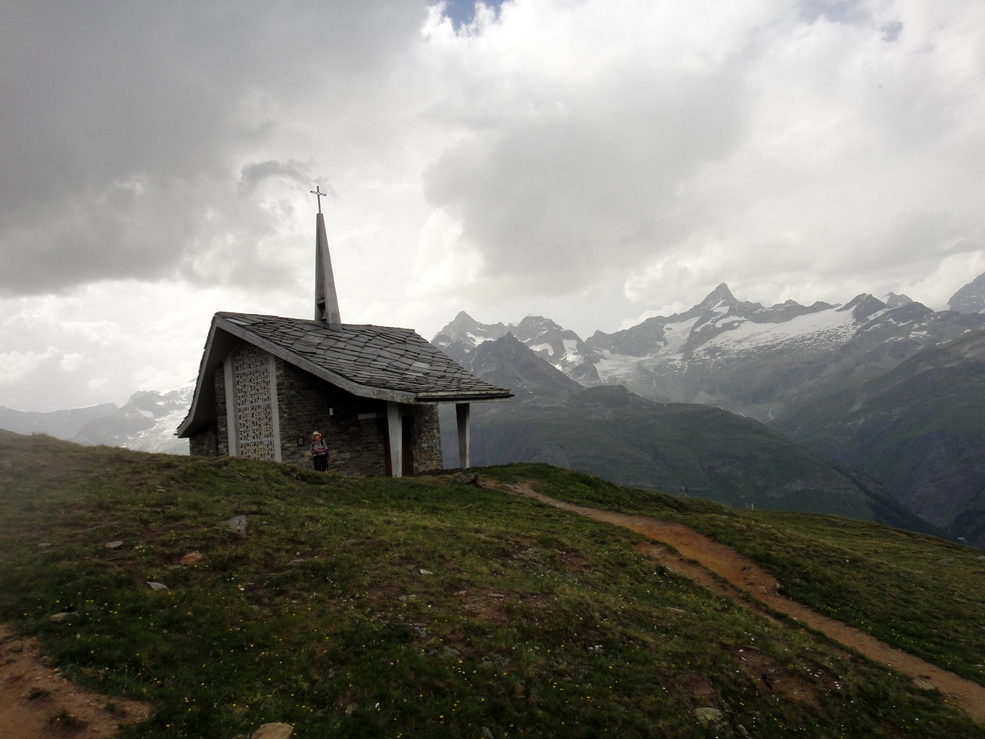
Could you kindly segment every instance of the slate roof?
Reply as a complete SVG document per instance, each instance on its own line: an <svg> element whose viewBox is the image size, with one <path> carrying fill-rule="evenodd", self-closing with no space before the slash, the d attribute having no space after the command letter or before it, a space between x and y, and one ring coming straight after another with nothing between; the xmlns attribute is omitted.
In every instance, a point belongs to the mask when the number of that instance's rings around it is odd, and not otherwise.
<svg viewBox="0 0 985 739"><path fill-rule="evenodd" d="M512 398L509 390L494 386L476 377L411 329L365 325L344 324L334 328L320 321L251 314L221 312L215 314L201 365L192 407L178 431L178 436L187 436L214 417L214 401L211 381L206 380L239 339L255 345L358 396L409 403L471 402Z"/></svg>

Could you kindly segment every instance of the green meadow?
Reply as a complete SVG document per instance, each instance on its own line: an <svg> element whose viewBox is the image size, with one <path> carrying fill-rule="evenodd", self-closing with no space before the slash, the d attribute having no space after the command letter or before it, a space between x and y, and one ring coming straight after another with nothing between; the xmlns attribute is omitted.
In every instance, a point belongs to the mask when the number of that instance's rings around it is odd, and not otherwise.
<svg viewBox="0 0 985 739"><path fill-rule="evenodd" d="M245 737L266 721L290 722L297 737L948 737L985 736L985 730L933 692L920 690L906 677L858 656L784 618L765 618L657 566L638 552L639 535L496 490L455 483L452 475L398 479L355 479L240 458L202 459L77 446L42 436L25 436L0 434L0 620L40 640L45 655L65 676L112 701L119 696L146 701L154 710L147 722L121 730L120 737ZM985 685L985 563L979 552L927 537L833 517L733 510L707 501L633 490L538 464L477 470L482 478L505 484L528 480L542 493L581 504L671 518L709 533L760 562L779 579L787 595ZM239 536L224 524L237 514L247 517L247 536ZM701 723L702 707L720 711L716 725ZM180 564L190 552L202 555L196 563Z"/></svg>

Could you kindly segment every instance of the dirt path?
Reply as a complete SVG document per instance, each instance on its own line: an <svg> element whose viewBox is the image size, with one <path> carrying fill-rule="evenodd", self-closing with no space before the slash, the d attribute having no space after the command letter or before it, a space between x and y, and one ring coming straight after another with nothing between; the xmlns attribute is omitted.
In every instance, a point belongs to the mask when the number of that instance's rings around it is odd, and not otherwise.
<svg viewBox="0 0 985 739"><path fill-rule="evenodd" d="M894 648L857 629L817 613L777 592L777 581L766 571L731 548L683 525L653 518L582 507L556 500L535 492L527 482L510 487L512 492L600 521L626 528L673 547L676 552L664 547L649 545L641 547L642 552L673 572L686 576L716 593L730 597L755 610L758 603L795 619L839 643L911 677L917 686L926 689L935 688L979 722L985 723L985 687ZM719 578L726 580L731 585L725 585Z"/></svg>
<svg viewBox="0 0 985 739"><path fill-rule="evenodd" d="M0 736L4 739L49 739L54 736L69 739L108 739L116 734L118 725L139 722L150 714L149 706L121 699L112 699L87 693L69 682L54 670L43 665L38 656L34 640L16 639L8 627L0 624Z"/></svg>

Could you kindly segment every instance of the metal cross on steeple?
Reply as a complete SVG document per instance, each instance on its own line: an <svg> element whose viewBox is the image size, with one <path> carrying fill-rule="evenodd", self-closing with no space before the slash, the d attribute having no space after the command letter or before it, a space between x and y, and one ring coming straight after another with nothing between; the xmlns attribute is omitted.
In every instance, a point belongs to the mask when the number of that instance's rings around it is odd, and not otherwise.
<svg viewBox="0 0 985 739"><path fill-rule="evenodd" d="M321 204L321 197L329 195L325 193L320 192L320 186L316 186L316 190L310 191L311 194L315 194L317 198L318 204L318 213L320 214L322 213Z"/></svg>

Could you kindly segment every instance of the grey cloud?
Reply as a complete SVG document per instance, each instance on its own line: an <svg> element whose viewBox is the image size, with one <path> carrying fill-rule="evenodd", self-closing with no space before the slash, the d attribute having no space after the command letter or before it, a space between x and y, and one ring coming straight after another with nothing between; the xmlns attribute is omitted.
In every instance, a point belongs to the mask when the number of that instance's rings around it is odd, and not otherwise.
<svg viewBox="0 0 985 739"><path fill-rule="evenodd" d="M500 88L489 94L477 84L466 89L476 98L453 111L470 134L436 160L425 174L427 200L462 224L463 240L482 254L486 279L515 287L516 294L572 294L614 276L611 271L651 275L664 262L683 265L713 286L722 281L767 284L825 282L839 300L837 285L859 278L904 281L908 275L932 273L947 255L979 250L980 210L968 204L981 189L981 173L969 164L981 145L976 126L980 69L955 65L955 57L915 57L904 49L858 43L858 39L900 34L901 24L878 29L860 2L810 2L802 5L809 19L865 26L865 31L837 27L806 44L788 45L788 34L803 35L803 26L789 18L781 44L760 24L715 73L688 73L683 63L669 70L641 62L601 74L595 65L583 76L594 85L536 89L537 70L527 79L495 79ZM633 298L658 303L682 286L655 277L656 290L633 289ZM832 39L854 43L847 52Z"/></svg>
<svg viewBox="0 0 985 739"><path fill-rule="evenodd" d="M808 23L814 23L818 18L823 17L830 22L858 25L868 21L871 17L871 13L864 6L862 0L802 0L800 8L800 18Z"/></svg>
<svg viewBox="0 0 985 739"><path fill-rule="evenodd" d="M424 180L429 204L446 210L462 223L464 237L484 255L487 276L512 276L549 293L576 289L599 278L608 265L622 269L644 255L651 255L677 240L690 222L710 214L678 211L677 185L700 167L725 157L740 140L743 129L743 84L732 71L711 74L687 76L671 84L654 75L632 74L614 76L583 97L571 98L555 112L528 118L523 112L449 150L426 171ZM540 103L548 112L555 108L546 90Z"/></svg>
<svg viewBox="0 0 985 739"><path fill-rule="evenodd" d="M291 160L284 162L272 160L252 163L242 167L239 184L241 192L248 193L254 192L259 185L265 181L276 178L282 178L303 187L312 182L311 173L312 165ZM331 187L326 189L331 192Z"/></svg>
<svg viewBox="0 0 985 739"><path fill-rule="evenodd" d="M0 32L0 104L5 112L0 144L0 294L31 294L113 277L166 277L196 249L208 248L207 240L197 239L203 211L211 208L220 222L236 215L239 178L263 175L262 168L238 171L241 162L269 142L282 124L266 107L284 109L317 97L345 99L399 62L407 39L413 39L426 13L425 3L336 1L280 3L198 2L136 3L94 2L52 4L16 1L6 4ZM277 174L297 179L304 169L290 162Z"/></svg>
<svg viewBox="0 0 985 739"><path fill-rule="evenodd" d="M882 40L888 43L896 42L904 28L904 24L898 20L882 25L880 29L882 33Z"/></svg>

